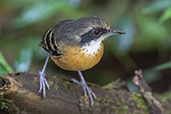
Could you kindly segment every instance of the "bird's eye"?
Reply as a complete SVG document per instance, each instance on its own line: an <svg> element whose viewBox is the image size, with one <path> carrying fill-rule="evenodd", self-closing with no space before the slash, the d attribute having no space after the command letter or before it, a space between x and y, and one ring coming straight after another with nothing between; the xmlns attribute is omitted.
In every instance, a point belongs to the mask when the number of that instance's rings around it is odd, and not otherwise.
<svg viewBox="0 0 171 114"><path fill-rule="evenodd" d="M96 29L93 31L94 35L98 36L101 32L99 29Z"/></svg>

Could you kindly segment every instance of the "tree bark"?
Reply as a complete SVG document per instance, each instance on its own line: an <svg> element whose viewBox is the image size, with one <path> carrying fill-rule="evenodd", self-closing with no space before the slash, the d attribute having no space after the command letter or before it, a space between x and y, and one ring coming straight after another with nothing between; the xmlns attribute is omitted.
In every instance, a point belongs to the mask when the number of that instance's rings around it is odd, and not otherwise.
<svg viewBox="0 0 171 114"><path fill-rule="evenodd" d="M18 113L25 114L142 114L147 113L147 114L151 113L147 100L144 99L142 94L128 91L125 81L118 80L107 85L103 87L94 84L88 83L89 87L94 91L97 97L93 106L90 106L89 99L86 95L84 98L82 87L74 83L67 79L62 78L57 76L48 76L47 79L50 86L50 90L46 90L47 94L46 98L41 97L41 93L38 93L39 85L39 76L27 73L16 73L12 74L8 74L0 77L0 114L20 114ZM171 106L171 100L169 97L167 100L161 103L165 111L161 113L169 113Z"/></svg>

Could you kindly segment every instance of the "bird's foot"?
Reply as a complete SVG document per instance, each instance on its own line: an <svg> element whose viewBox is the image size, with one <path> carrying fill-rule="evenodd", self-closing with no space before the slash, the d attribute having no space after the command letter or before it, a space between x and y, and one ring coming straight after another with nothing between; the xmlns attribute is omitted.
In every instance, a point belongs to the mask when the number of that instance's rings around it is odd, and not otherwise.
<svg viewBox="0 0 171 114"><path fill-rule="evenodd" d="M49 85L45 77L45 76L44 72L40 71L39 70L40 80L40 87L39 92L43 91L43 96L46 97L46 86L49 90L50 89Z"/></svg>
<svg viewBox="0 0 171 114"><path fill-rule="evenodd" d="M97 98L94 92L88 87L87 83L83 80L79 82L78 80L74 79L72 79L73 82L78 84L79 85L83 87L84 95L85 96L87 96L88 95L90 99L91 105L95 104L94 103L94 99L96 99Z"/></svg>

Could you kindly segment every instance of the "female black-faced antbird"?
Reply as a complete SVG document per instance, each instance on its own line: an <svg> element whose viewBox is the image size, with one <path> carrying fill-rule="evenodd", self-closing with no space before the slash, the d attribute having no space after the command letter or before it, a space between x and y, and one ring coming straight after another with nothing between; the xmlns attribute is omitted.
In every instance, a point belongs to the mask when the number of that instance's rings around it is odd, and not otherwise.
<svg viewBox="0 0 171 114"><path fill-rule="evenodd" d="M39 93L42 89L43 91L44 98L46 96L46 92L45 87L46 87L46 85L49 90L49 86L45 78L45 73L44 75L45 70L49 57L53 60L56 65L63 69L71 71L77 71L80 77L80 82L74 79L71 80L83 87L84 93L85 96L89 96L91 103L92 106L93 104L93 98L96 99L96 95L93 92L87 85L81 72L82 71L89 69L96 65L100 60L102 57L104 49L104 46L102 41L106 38L113 35L124 34L124 32L123 31L111 29L106 23L105 21L100 18L96 16L89 16L91 17L87 17L81 18L77 20L66 20L61 22L48 30L45 34L40 44L48 53L48 55L43 68L42 71L39 72L40 76L40 86Z"/></svg>

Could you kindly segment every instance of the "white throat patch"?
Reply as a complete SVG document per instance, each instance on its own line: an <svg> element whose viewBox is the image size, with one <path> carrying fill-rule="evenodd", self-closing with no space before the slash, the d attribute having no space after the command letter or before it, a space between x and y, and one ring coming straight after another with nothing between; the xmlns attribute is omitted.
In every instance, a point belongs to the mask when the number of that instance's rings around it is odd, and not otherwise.
<svg viewBox="0 0 171 114"><path fill-rule="evenodd" d="M101 42L102 44L101 40L97 40L97 41L92 40L91 42L84 44L82 48L85 53L90 56L93 55L94 55L99 51L101 47Z"/></svg>
<svg viewBox="0 0 171 114"><path fill-rule="evenodd" d="M96 40L93 40L88 43L84 44L82 48L84 52L88 55L94 55L100 50L102 41L106 39L106 38L110 36L109 34L105 35L104 35L99 38L95 41Z"/></svg>

